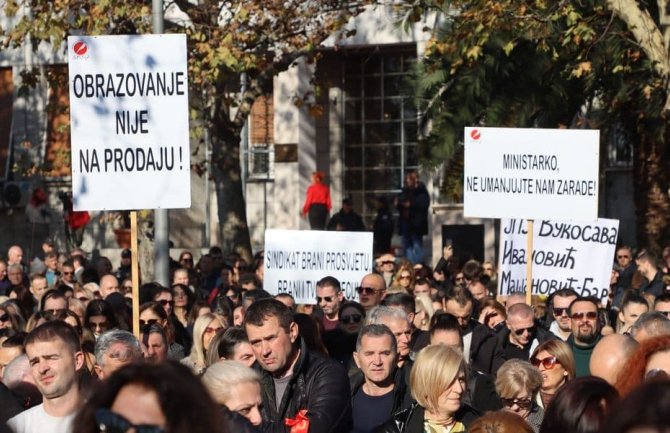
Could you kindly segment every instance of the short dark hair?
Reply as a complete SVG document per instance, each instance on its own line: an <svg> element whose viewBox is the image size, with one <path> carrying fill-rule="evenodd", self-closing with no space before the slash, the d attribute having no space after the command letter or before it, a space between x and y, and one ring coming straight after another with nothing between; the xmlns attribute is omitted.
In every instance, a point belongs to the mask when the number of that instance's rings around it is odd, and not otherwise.
<svg viewBox="0 0 670 433"><path fill-rule="evenodd" d="M232 360L234 353L234 348L239 344L243 342L248 342L248 338L246 332L243 328L233 326L218 334L213 338L208 351L208 365L210 365L221 358ZM210 357L210 352L214 356Z"/></svg>
<svg viewBox="0 0 670 433"><path fill-rule="evenodd" d="M670 302L670 293L666 292L657 296L654 301L654 306L661 302Z"/></svg>
<svg viewBox="0 0 670 433"><path fill-rule="evenodd" d="M244 321L244 326L251 325L259 327L263 325L266 320L271 317L276 317L281 328L282 328L288 333L290 329L290 326L293 321L293 313L284 303L272 298L267 299L260 299L250 305L246 313Z"/></svg>
<svg viewBox="0 0 670 433"><path fill-rule="evenodd" d="M454 331L458 333L462 340L462 332L460 326L456 317L451 314L443 312L441 312L434 315L431 320L429 331L430 336L433 336L435 332L440 331Z"/></svg>
<svg viewBox="0 0 670 433"><path fill-rule="evenodd" d="M397 353L397 343L396 338L390 329L386 325L378 324L369 324L364 326L363 326L359 332L356 343L356 352L359 352L362 344L362 340L364 336L374 337L378 337L387 336L390 338L392 350L395 353Z"/></svg>
<svg viewBox="0 0 670 433"><path fill-rule="evenodd" d="M81 345L79 337L73 327L63 322L55 320L57 321L49 321L35 328L26 336L25 343L26 347L37 342L47 342L59 339L66 343L67 346L69 346L73 353L81 351Z"/></svg>
<svg viewBox="0 0 670 433"><path fill-rule="evenodd" d="M451 300L455 302L459 305L463 307L467 305L467 303L472 303L474 306L475 300L472 294L468 289L460 287L455 286L446 292L446 298L447 301Z"/></svg>
<svg viewBox="0 0 670 433"><path fill-rule="evenodd" d="M316 283L317 287L324 287L329 286L334 288L336 292L340 292L341 290L341 286L340 281L336 278L332 276L326 276L321 279Z"/></svg>
<svg viewBox="0 0 670 433"><path fill-rule="evenodd" d="M592 296L579 296L571 302L568 308L568 311L569 315L572 315L572 309L574 304L578 302L589 302L595 305L597 310L600 308L600 301L596 298Z"/></svg>
<svg viewBox="0 0 670 433"><path fill-rule="evenodd" d="M638 290L633 289L627 291L624 295L622 299L621 306L621 311L630 304L640 304L644 305L649 306L647 301Z"/></svg>
<svg viewBox="0 0 670 433"><path fill-rule="evenodd" d="M52 299L63 299L67 301L65 295L60 291L56 289L48 289L43 295L40 299L39 306L40 311L44 311L45 305L47 300Z"/></svg>
<svg viewBox="0 0 670 433"><path fill-rule="evenodd" d="M406 293L398 292L400 293L394 293L387 295L381 303L381 305L392 307L393 306L400 306L405 312L407 314L415 313L416 309L416 303L414 297Z"/></svg>
<svg viewBox="0 0 670 433"><path fill-rule="evenodd" d="M563 288L556 291L550 295L551 299L551 303L555 297L569 297L573 296L575 297L579 297L578 293L573 289L571 288Z"/></svg>

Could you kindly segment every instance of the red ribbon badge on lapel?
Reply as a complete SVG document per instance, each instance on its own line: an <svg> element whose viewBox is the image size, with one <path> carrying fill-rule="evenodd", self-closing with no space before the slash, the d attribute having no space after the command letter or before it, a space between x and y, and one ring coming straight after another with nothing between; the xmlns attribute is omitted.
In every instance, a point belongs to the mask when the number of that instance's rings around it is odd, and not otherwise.
<svg viewBox="0 0 670 433"><path fill-rule="evenodd" d="M307 417L307 410L304 409L299 411L294 419L285 418L284 422L286 426L291 427L290 433L308 433L309 429L309 420Z"/></svg>

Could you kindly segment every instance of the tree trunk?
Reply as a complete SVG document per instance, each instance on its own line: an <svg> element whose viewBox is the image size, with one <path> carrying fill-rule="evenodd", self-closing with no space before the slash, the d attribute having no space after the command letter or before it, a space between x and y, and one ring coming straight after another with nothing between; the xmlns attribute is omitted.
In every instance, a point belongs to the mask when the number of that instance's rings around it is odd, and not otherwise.
<svg viewBox="0 0 670 433"><path fill-rule="evenodd" d="M663 246L667 245L670 238L670 227L669 223L670 209L670 199L668 193L670 186L670 177L667 169L668 153L666 142L668 138L666 132L666 137L658 137L640 134L639 142L635 149L634 172L638 246L649 248L657 253L661 252Z"/></svg>
<svg viewBox="0 0 670 433"><path fill-rule="evenodd" d="M233 130L233 124L225 118L223 112L215 113L211 136L212 142L212 172L215 183L218 205L219 229L219 236L224 253L234 252L239 254L246 261L250 264L252 257L249 228L247 223L246 208L243 192L240 161L240 131Z"/></svg>

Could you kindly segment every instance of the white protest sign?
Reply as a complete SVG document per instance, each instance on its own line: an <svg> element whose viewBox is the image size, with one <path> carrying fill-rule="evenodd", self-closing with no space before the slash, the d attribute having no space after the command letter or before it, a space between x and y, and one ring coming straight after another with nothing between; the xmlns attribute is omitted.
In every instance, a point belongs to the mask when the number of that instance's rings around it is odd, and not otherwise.
<svg viewBox="0 0 670 433"><path fill-rule="evenodd" d="M272 230L265 231L264 264L264 289L272 294L290 293L298 304L316 304L316 283L325 276L333 276L339 280L346 299L352 300L359 299L355 289L359 285L362 278L373 271L373 234L369 232L315 231Z"/></svg>
<svg viewBox="0 0 670 433"><path fill-rule="evenodd" d="M186 36L182 34L162 35L68 36L68 54L72 157L73 206L75 210L122 210L190 207L190 157Z"/></svg>
<svg viewBox="0 0 670 433"><path fill-rule="evenodd" d="M548 295L561 288L572 288L579 294L585 296L594 296L606 302L609 290L610 280L618 233L619 221L610 219L599 219L595 222L577 222L535 221L533 241L533 271L532 294ZM501 222L498 282L498 293L504 296L518 292L525 292L527 251L526 246L526 220L504 219Z"/></svg>
<svg viewBox="0 0 670 433"><path fill-rule="evenodd" d="M465 217L547 219L592 221L597 218L599 166L599 130L539 129L491 128L465 128L464 213Z"/></svg>

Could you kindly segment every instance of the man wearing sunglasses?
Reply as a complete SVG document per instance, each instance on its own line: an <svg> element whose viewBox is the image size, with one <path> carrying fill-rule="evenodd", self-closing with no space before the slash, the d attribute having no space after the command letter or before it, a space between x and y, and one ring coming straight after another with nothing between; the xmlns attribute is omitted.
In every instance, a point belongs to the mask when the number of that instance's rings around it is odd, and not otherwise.
<svg viewBox="0 0 670 433"><path fill-rule="evenodd" d="M560 289L552 294L550 302L552 315L554 319L549 328L552 333L564 341L568 339L571 334L571 321L568 312L568 307L578 296L574 290L570 289Z"/></svg>
<svg viewBox="0 0 670 433"><path fill-rule="evenodd" d="M7 424L14 433L47 432L65 433L71 431L72 423L81 400L78 383L78 372L84 365L84 357L78 336L72 327L61 321L50 321L39 326L29 333L25 342L25 348L31 367L31 372L37 387L43 397L43 403L23 412L9 420Z"/></svg>
<svg viewBox="0 0 670 433"><path fill-rule="evenodd" d="M339 315L340 305L344 299L344 295L341 290L340 281L331 276L326 276L317 282L316 289L316 297L317 303L323 314L322 320L324 332L333 331L339 327Z"/></svg>
<svg viewBox="0 0 670 433"><path fill-rule="evenodd" d="M386 294L386 285L382 276L378 274L373 273L364 276L359 287L355 288L359 296L359 302L367 312L381 303Z"/></svg>
<svg viewBox="0 0 670 433"><path fill-rule="evenodd" d="M337 362L308 350L305 342L298 336L298 326L293 320L293 312L277 299L260 299L250 306L245 316L244 327L257 361L254 367L261 375L261 388L263 405L262 414L263 419L262 430L268 433L283 433L287 431L285 419L296 419L300 412L306 409L310 433L333 432L349 432L351 427L351 406L349 381L344 367Z"/></svg>
<svg viewBox="0 0 670 433"><path fill-rule="evenodd" d="M507 327L502 329L497 336L497 341L498 345L494 354L493 369L494 374L506 360L517 359L525 361L529 360L530 355L538 345L548 340L557 338L551 333L541 328L536 326L533 309L526 304L515 304L507 309L507 318L506 323Z"/></svg>
<svg viewBox="0 0 670 433"><path fill-rule="evenodd" d="M579 297L570 304L568 311L571 319L571 327L572 335L568 338L567 343L571 348L575 359L576 369L576 377L588 376L590 373L589 363L594 349L601 337L598 313L599 303L597 299L590 297Z"/></svg>

